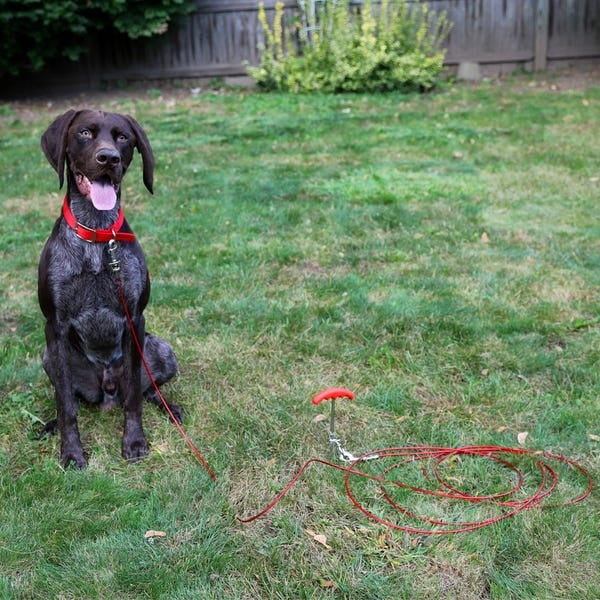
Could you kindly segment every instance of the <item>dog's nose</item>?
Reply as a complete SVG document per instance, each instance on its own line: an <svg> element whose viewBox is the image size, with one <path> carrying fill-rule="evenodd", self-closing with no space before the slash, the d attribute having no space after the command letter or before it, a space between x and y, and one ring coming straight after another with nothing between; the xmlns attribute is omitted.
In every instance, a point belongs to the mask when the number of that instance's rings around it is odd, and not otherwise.
<svg viewBox="0 0 600 600"><path fill-rule="evenodd" d="M96 159L97 163L103 166L117 166L121 161L120 153L114 149L100 149L96 154Z"/></svg>

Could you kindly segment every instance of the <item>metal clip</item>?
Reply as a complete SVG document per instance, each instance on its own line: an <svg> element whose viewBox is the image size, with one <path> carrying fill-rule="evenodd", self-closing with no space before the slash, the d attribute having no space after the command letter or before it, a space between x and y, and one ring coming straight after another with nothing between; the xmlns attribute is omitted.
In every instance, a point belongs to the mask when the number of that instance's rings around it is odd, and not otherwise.
<svg viewBox="0 0 600 600"><path fill-rule="evenodd" d="M110 239L107 245L107 250L109 254L110 258L109 265L114 273L117 274L120 272L120 261L117 259L116 255L118 248L118 244L116 239Z"/></svg>
<svg viewBox="0 0 600 600"><path fill-rule="evenodd" d="M344 462L356 462L357 458L350 452L344 449L341 444L341 440L335 437L334 433L330 432L329 443L337 447L339 454L339 459Z"/></svg>
<svg viewBox="0 0 600 600"><path fill-rule="evenodd" d="M330 418L329 439L329 443L337 448L339 455L339 459L344 462L355 462L357 459L352 453L343 448L341 444L341 440L336 436L335 427L335 403L333 399L331 399Z"/></svg>

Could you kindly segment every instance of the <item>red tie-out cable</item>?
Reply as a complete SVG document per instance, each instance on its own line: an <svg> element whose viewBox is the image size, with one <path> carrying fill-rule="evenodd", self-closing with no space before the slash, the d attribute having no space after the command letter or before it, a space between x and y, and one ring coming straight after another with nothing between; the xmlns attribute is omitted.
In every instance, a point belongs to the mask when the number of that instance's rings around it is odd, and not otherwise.
<svg viewBox="0 0 600 600"><path fill-rule="evenodd" d="M313 399L314 405L328 399L333 403L330 430L330 442L339 448L340 458L350 464L346 466L315 458L308 460L279 494L264 508L256 514L247 518L237 518L241 523L249 523L261 517L275 507L290 490L310 465L316 462L345 472L345 490L352 504L368 517L376 522L401 531L424 535L451 534L476 530L516 515L526 509L575 504L585 499L591 492L593 485L590 475L584 468L572 460L549 452L496 446L470 446L454 448L427 446L392 447L368 452L356 458L343 449L335 435L334 424L333 401L338 398L354 398L353 394L344 388L330 388L316 395ZM445 461L458 461L463 457L482 457L495 462L512 473L515 483L504 490L495 493L477 494L464 492L448 482L459 478L444 478L440 471ZM451 511L459 502L495 509L498 514L490 517L469 521L450 521L440 518L417 515L406 507L410 500L402 504L392 496L396 490L403 490L408 494L419 494L453 502ZM587 483L585 491L576 496L553 505L544 502L556 489L559 483L558 468L560 464L579 474ZM351 483L361 478L378 483L380 494L388 503L379 503L376 508L368 509L360 500ZM433 487L411 485L389 478L391 472L415 463L422 464L421 473L427 482L434 483ZM533 492L525 492L526 484L530 484L531 475L526 476L524 470L514 464L518 457L529 460L539 475ZM377 474L366 473L359 465L373 465L392 458L395 462ZM390 506L398 517L418 522L414 525L386 518L380 515L385 506Z"/></svg>

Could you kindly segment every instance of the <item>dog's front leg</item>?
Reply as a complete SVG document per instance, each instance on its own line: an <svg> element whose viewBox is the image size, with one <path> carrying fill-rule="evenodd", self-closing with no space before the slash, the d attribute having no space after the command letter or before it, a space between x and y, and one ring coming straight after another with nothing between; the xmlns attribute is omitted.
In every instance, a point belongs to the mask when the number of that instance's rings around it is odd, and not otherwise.
<svg viewBox="0 0 600 600"><path fill-rule="evenodd" d="M55 387L55 395L58 427L61 435L61 464L66 467L72 462L79 468L85 468L87 463L84 455L77 423L77 414L79 405L74 392L68 352L68 342L65 336L59 337L53 324L47 323L46 328L46 337L48 352L53 358L53 363L62 367L53 369L53 383Z"/></svg>
<svg viewBox="0 0 600 600"><path fill-rule="evenodd" d="M122 452L124 459L132 461L139 460L148 454L148 446L142 426L142 413L143 401L140 376L141 358L134 342L131 336L127 336L129 346L126 350L129 357L129 368L124 370L125 381L120 387L124 391L124 428ZM143 340L145 332L145 322L142 315L136 321L135 332L139 340Z"/></svg>

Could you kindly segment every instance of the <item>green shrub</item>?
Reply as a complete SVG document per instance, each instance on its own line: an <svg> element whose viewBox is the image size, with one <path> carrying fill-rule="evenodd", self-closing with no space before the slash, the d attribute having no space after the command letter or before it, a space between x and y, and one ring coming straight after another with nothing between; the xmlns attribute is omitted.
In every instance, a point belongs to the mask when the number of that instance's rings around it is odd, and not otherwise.
<svg viewBox="0 0 600 600"><path fill-rule="evenodd" d="M52 59L63 57L76 61L90 49L94 33L101 36L107 32L117 32L132 39L160 35L165 32L172 21L191 12L194 8L193 0L109 0L87 0L80 2L69 0L23 0L19 2L0 0L0 77L41 70Z"/></svg>
<svg viewBox="0 0 600 600"><path fill-rule="evenodd" d="M287 27L283 25L284 13L282 1L276 4L273 26L269 26L263 4L260 4L259 17L265 33L260 66L247 68L260 89L298 92L374 92L400 90L428 90L434 86L443 67L445 52L440 46L450 31L450 26L444 13L436 16L430 13L425 3L409 9L405 0L381 0L376 11L371 0L367 0L360 10L351 10L348 0L328 0L321 11L315 14L302 8L306 5L301 1L301 21Z"/></svg>

